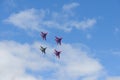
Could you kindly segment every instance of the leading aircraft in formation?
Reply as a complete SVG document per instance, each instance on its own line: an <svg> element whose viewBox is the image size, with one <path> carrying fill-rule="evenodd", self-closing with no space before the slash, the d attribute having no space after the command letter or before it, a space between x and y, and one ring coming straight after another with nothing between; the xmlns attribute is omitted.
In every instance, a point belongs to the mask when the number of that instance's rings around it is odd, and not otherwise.
<svg viewBox="0 0 120 80"><path fill-rule="evenodd" d="M43 40L46 40L46 37L48 33L44 32L41 32L41 36Z"/></svg>

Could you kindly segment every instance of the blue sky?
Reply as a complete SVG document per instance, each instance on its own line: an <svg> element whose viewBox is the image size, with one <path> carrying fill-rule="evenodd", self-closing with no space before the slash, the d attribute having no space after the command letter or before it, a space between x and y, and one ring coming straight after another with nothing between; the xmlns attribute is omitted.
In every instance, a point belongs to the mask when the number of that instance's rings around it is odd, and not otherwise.
<svg viewBox="0 0 120 80"><path fill-rule="evenodd" d="M4 70L9 69L8 67L4 68L6 65L10 65L14 68L17 63L21 63L21 65L14 69L12 75L8 73L7 77L12 80L13 78L11 76L15 76L14 79L17 80L25 80L23 79L32 80L61 80L59 79L66 80L70 79L73 80L80 80L78 79L87 80L120 80L120 23L120 0L102 0L98 1L94 0L69 0L65 1L57 0L35 0L37 1L31 0L1 0L0 3L1 11L0 16L0 41L1 47L0 52L3 62L0 62L0 65L4 65L0 70L3 70L1 74L0 80L4 80L6 76L4 75L5 71ZM55 48L62 50L63 52L61 55L62 58L58 61L52 53L52 50ZM44 56L40 54L39 47L41 45L48 46L48 55ZM56 45L54 40L54 36L59 36L63 37L63 44L60 46ZM48 32L47 41L43 41L40 36L40 31ZM6 63L4 61L12 61L10 56L14 57L13 62L16 58L19 61L14 64ZM62 75L62 71L64 73L60 68L60 67L64 68L66 75ZM45 60L45 64L38 65L39 61L44 62ZM94 65L90 67L86 67L82 70L82 66L87 66L93 65ZM24 71L16 73L16 69ZM29 65L24 65L22 64L27 62L28 60ZM73 64L75 64L74 68L70 67ZM50 69L47 69L46 66L50 66ZM71 60L76 60L76 63L75 63ZM85 64L81 62L82 59ZM8 55L8 58L4 57ZM44 66L46 68L42 70ZM96 67L96 70L92 69ZM63 58L68 58L68 60ZM34 63L30 63L30 61L33 62ZM55 70L58 69L58 72ZM62 64L66 64L65 66ZM18 68L22 66L22 68ZM52 65L56 65L55 67ZM70 70L70 74L68 74ZM60 76L61 74L61 78L59 78ZM15 74L18 76L13 75ZM67 54L72 54L70 55Z"/></svg>

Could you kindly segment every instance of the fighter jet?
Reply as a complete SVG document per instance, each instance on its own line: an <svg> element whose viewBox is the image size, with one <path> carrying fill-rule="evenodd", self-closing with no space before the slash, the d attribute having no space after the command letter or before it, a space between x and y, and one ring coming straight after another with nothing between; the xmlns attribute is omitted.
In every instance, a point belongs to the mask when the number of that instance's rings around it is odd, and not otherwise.
<svg viewBox="0 0 120 80"><path fill-rule="evenodd" d="M42 53L46 54L46 52L45 52L47 48L48 47L44 47L40 46L40 49Z"/></svg>
<svg viewBox="0 0 120 80"><path fill-rule="evenodd" d="M61 51L57 51L55 48L54 53L56 56L56 57L60 58Z"/></svg>
<svg viewBox="0 0 120 80"><path fill-rule="evenodd" d="M46 40L46 35L49 33L41 32L41 36L43 40Z"/></svg>
<svg viewBox="0 0 120 80"><path fill-rule="evenodd" d="M56 43L61 45L61 43L62 37L59 37L55 36L55 39Z"/></svg>

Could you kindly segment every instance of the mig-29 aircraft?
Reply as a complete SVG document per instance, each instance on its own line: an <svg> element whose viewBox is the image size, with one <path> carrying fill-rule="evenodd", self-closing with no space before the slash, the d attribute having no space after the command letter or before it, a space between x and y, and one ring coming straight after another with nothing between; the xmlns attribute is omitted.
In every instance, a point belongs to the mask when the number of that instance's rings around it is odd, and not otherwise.
<svg viewBox="0 0 120 80"><path fill-rule="evenodd" d="M59 37L55 36L55 39L56 43L61 45L61 43L62 37Z"/></svg>
<svg viewBox="0 0 120 80"><path fill-rule="evenodd" d="M40 46L40 49L42 53L46 54L46 51L47 47L44 47Z"/></svg>
<svg viewBox="0 0 120 80"><path fill-rule="evenodd" d="M41 31L41 36L43 40L46 40L46 37L48 33L42 32Z"/></svg>
<svg viewBox="0 0 120 80"><path fill-rule="evenodd" d="M60 58L61 51L57 51L55 48L54 53L58 58Z"/></svg>

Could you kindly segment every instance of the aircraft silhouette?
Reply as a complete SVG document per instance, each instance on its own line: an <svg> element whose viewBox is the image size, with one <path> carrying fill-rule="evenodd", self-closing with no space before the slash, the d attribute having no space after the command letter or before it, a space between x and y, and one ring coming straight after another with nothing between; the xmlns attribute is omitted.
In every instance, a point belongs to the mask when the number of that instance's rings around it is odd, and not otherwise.
<svg viewBox="0 0 120 80"><path fill-rule="evenodd" d="M61 43L62 37L59 37L55 36L55 40L57 44L61 45Z"/></svg>
<svg viewBox="0 0 120 80"><path fill-rule="evenodd" d="M61 51L57 51L55 48L54 53L56 56L56 57L60 58Z"/></svg>
<svg viewBox="0 0 120 80"><path fill-rule="evenodd" d="M42 53L46 54L46 51L47 47L44 47L40 46L40 49Z"/></svg>
<svg viewBox="0 0 120 80"><path fill-rule="evenodd" d="M43 40L46 40L46 37L48 33L42 32L41 31L41 36Z"/></svg>

